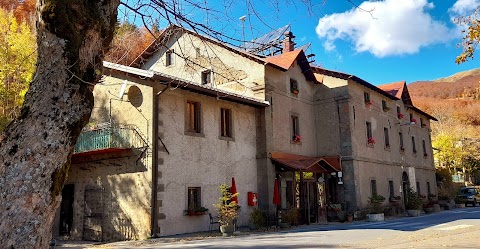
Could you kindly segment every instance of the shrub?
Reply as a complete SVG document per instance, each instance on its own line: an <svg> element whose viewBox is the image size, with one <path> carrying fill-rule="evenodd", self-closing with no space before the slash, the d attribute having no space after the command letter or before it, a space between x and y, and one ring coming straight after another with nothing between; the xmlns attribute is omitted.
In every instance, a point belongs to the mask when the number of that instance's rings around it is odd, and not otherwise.
<svg viewBox="0 0 480 249"><path fill-rule="evenodd" d="M371 214L376 214L381 213L384 211L382 207L382 203L384 202L385 198L385 197L375 194L370 197L368 202L369 204L369 210Z"/></svg>
<svg viewBox="0 0 480 249"><path fill-rule="evenodd" d="M408 188L407 191L405 203L405 208L408 210L417 210L421 208L422 204L422 200L420 196L411 188Z"/></svg>

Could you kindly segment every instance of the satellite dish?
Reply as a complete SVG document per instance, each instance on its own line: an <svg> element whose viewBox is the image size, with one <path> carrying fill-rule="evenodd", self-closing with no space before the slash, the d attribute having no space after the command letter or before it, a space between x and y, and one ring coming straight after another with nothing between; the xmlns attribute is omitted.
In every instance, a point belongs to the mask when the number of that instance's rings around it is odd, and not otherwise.
<svg viewBox="0 0 480 249"><path fill-rule="evenodd" d="M119 92L118 98L121 99L122 99L124 94L126 90L127 82L125 79L124 81Z"/></svg>

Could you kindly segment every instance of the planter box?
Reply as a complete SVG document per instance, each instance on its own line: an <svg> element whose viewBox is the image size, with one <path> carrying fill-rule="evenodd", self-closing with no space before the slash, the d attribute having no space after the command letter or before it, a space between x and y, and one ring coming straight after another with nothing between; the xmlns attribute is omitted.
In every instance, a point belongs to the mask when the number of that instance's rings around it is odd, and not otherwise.
<svg viewBox="0 0 480 249"><path fill-rule="evenodd" d="M367 214L368 220L368 221L373 222L380 221L384 221L384 213L381 213L377 214Z"/></svg>
<svg viewBox="0 0 480 249"><path fill-rule="evenodd" d="M407 210L407 212L408 216L413 217L419 216L420 214L420 210Z"/></svg>

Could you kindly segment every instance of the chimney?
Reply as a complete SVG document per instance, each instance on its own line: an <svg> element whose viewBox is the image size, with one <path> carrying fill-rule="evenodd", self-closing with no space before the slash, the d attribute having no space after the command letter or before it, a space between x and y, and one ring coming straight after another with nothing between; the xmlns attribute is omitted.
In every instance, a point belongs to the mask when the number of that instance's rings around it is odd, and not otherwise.
<svg viewBox="0 0 480 249"><path fill-rule="evenodd" d="M289 52L294 50L295 42L294 44L293 40L295 37L292 32L288 31L284 33L285 37L285 38L283 42L283 53Z"/></svg>

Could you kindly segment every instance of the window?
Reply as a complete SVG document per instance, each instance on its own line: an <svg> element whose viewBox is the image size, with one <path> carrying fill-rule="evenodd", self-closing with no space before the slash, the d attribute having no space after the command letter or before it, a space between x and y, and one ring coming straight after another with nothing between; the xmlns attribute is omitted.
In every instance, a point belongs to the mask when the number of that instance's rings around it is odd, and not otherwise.
<svg viewBox="0 0 480 249"><path fill-rule="evenodd" d="M187 121L186 119L187 131L190 132L197 133L201 133L201 106L199 102L195 102L189 101L187 103Z"/></svg>
<svg viewBox="0 0 480 249"><path fill-rule="evenodd" d="M427 181L427 194L430 196L432 194L431 189L430 182Z"/></svg>
<svg viewBox="0 0 480 249"><path fill-rule="evenodd" d="M401 132L399 132L399 138L400 146L400 150L403 151L405 150L404 145L403 137L403 133Z"/></svg>
<svg viewBox="0 0 480 249"><path fill-rule="evenodd" d="M426 143L425 140L422 140L422 148L424 157L428 156L427 155L426 147Z"/></svg>
<svg viewBox="0 0 480 249"><path fill-rule="evenodd" d="M188 201L187 200L188 206L188 210L193 210L197 209L201 207L201 188L199 187L188 187L187 193Z"/></svg>
<svg viewBox="0 0 480 249"><path fill-rule="evenodd" d="M397 115L401 114L401 110L399 106L395 107L397 108Z"/></svg>
<svg viewBox="0 0 480 249"><path fill-rule="evenodd" d="M371 192L372 196L375 195L377 195L377 191L376 180L373 180L372 178L371 183Z"/></svg>
<svg viewBox="0 0 480 249"><path fill-rule="evenodd" d="M174 51L173 49L171 50L166 51L166 66L170 66L174 64Z"/></svg>
<svg viewBox="0 0 480 249"><path fill-rule="evenodd" d="M196 58L198 58L202 55L201 54L200 48L196 47L195 49L196 53Z"/></svg>
<svg viewBox="0 0 480 249"><path fill-rule="evenodd" d="M232 137L232 111L231 109L221 108L221 136L226 137Z"/></svg>
<svg viewBox="0 0 480 249"><path fill-rule="evenodd" d="M292 132L292 141L295 142L300 142L301 140L301 138L299 128L299 118L296 116L291 116Z"/></svg>
<svg viewBox="0 0 480 249"><path fill-rule="evenodd" d="M201 78L202 76L201 82L203 85L208 84L212 83L211 82L211 77L212 73L211 70L206 70L201 73Z"/></svg>
<svg viewBox="0 0 480 249"><path fill-rule="evenodd" d="M385 126L384 130L384 134L385 146L386 148L390 148L389 135L388 127L387 129Z"/></svg>
<svg viewBox="0 0 480 249"><path fill-rule="evenodd" d="M370 98L370 94L368 92L364 92L364 102L368 104L372 103L371 102Z"/></svg>
<svg viewBox="0 0 480 249"><path fill-rule="evenodd" d="M382 110L386 112L387 112L391 109L387 106L387 104L386 100L382 100Z"/></svg>
<svg viewBox="0 0 480 249"><path fill-rule="evenodd" d="M368 122L366 122L367 142L369 144L374 144L373 136L372 133L372 129L371 122L366 121Z"/></svg>
<svg viewBox="0 0 480 249"><path fill-rule="evenodd" d="M413 114L412 113L408 114L410 115L410 119L409 119L412 123L413 119Z"/></svg>
<svg viewBox="0 0 480 249"><path fill-rule="evenodd" d="M389 183L389 197L394 197L394 186L393 181L390 180Z"/></svg>
<svg viewBox="0 0 480 249"><path fill-rule="evenodd" d="M420 121L421 127L425 127L426 126L424 122L423 118L420 118Z"/></svg>
<svg viewBox="0 0 480 249"><path fill-rule="evenodd" d="M412 139L412 149L413 153L417 153L416 146L415 138L413 135L411 139Z"/></svg>
<svg viewBox="0 0 480 249"><path fill-rule="evenodd" d="M293 94L297 94L299 93L298 82L294 79L290 79L290 89Z"/></svg>
<svg viewBox="0 0 480 249"><path fill-rule="evenodd" d="M417 190L417 194L420 195L421 195L420 183L417 181L416 184Z"/></svg>

